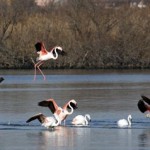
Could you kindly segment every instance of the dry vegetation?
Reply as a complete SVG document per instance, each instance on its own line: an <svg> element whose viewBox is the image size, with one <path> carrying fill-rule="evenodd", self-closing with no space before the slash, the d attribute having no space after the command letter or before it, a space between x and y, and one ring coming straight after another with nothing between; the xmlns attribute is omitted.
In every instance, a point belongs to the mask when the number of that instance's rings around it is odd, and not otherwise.
<svg viewBox="0 0 150 150"><path fill-rule="evenodd" d="M43 67L48 68L149 68L150 64L150 8L148 7L143 9L135 8L129 8L129 6L122 6L119 8L111 8L107 9L100 5L96 5L92 0L69 0L69 2L63 5L56 5L52 4L46 7L42 8L37 7L33 2L33 0L13 0L10 4L5 0L0 0L0 59L0 68L33 68L31 57L35 58L37 56L35 51L34 44L38 41L43 41L48 49L56 45L61 45L68 54L66 57L60 57L59 60L47 62Z"/></svg>

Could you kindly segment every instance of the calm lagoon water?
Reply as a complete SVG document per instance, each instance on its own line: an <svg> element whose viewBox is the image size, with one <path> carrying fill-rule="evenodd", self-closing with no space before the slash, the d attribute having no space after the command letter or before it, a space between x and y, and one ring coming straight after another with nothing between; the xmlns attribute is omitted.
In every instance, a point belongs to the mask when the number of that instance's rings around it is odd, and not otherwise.
<svg viewBox="0 0 150 150"><path fill-rule="evenodd" d="M143 94L150 97L150 70L134 70L130 71L124 70L121 71L111 70L44 70L47 80L43 81L42 76L38 75L37 80L33 82L33 70L1 70L0 73L5 79L0 85L0 149L5 150L57 150L105 150L149 150L150 146L150 119L145 117L145 115L140 112L137 107L137 103L140 98L140 95ZM48 108L39 107L37 104L39 101L53 97L60 106L62 106L71 99L75 99L78 104L78 109L74 111L74 113L67 118L65 127L64 125L56 127L53 131L43 128L37 120L28 124L25 121L31 116L40 112L48 116L52 115ZM71 125L71 121L76 115L81 114L83 115L89 113L92 119L89 126L85 127L75 127ZM123 118L127 118L128 114L131 114L133 119L131 128L126 128L122 129L117 127L116 121Z"/></svg>

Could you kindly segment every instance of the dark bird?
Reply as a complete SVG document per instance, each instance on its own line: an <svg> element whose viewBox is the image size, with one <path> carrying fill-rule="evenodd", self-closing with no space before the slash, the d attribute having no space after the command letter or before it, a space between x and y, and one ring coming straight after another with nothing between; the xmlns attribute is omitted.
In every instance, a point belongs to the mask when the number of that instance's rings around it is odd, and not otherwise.
<svg viewBox="0 0 150 150"><path fill-rule="evenodd" d="M147 97L143 95L141 95L141 97L142 99L138 101L137 105L140 111L143 113L147 111L150 111L150 99Z"/></svg>
<svg viewBox="0 0 150 150"><path fill-rule="evenodd" d="M2 77L0 77L0 83L5 79Z"/></svg>
<svg viewBox="0 0 150 150"><path fill-rule="evenodd" d="M54 99L47 99L49 100L45 100L38 103L39 106L48 107L54 115L55 117L57 116L60 120L60 124L62 120L63 121L64 121L65 124L65 120L67 116L72 114L75 108L76 110L77 106L77 102L73 99L66 103L63 107L59 107L55 101ZM70 111L68 110L71 109Z"/></svg>
<svg viewBox="0 0 150 150"><path fill-rule="evenodd" d="M36 63L35 63L32 58L32 62L33 61L35 70L34 75L34 80L36 80L36 69L38 69L42 75L44 80L46 79L45 75L44 74L40 68L41 65L46 61L50 59L52 59L56 60L60 54L61 55L63 56L67 54L66 53L62 48L63 47L57 46L56 46L49 51L46 50L44 43L40 42L38 42L35 44L35 48L37 52L37 54L40 56L36 58Z"/></svg>

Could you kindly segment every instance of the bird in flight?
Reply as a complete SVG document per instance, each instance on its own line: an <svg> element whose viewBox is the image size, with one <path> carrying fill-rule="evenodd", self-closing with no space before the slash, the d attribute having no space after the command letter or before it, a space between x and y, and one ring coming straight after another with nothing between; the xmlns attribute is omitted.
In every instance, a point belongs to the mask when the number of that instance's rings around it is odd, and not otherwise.
<svg viewBox="0 0 150 150"><path fill-rule="evenodd" d="M142 113L149 112L150 112L150 99L147 97L143 95L140 97L143 98L139 100L137 104L137 105L139 109ZM149 117L150 114L145 115L148 117Z"/></svg>
<svg viewBox="0 0 150 150"><path fill-rule="evenodd" d="M33 58L32 61L34 64L35 71L34 72L34 80L36 80L36 73L38 68L39 71L42 75L44 80L46 80L46 78L44 74L40 68L41 65L46 61L50 59L56 60L60 54L61 55L63 56L67 54L66 53L62 48L63 47L57 46L56 46L49 51L47 51L43 42L38 42L35 44L35 48L37 52L37 54L40 56L36 58L36 62L34 62Z"/></svg>

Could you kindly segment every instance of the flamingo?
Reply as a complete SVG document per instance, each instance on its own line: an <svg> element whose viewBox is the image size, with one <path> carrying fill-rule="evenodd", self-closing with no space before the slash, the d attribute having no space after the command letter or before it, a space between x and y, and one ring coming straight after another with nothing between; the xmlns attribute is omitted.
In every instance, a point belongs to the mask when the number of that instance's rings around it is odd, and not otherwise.
<svg viewBox="0 0 150 150"><path fill-rule="evenodd" d="M58 46L54 46L56 47L52 48L50 52L46 50L44 43L40 42L37 42L35 45L36 50L38 55L40 56L36 58L36 64L32 58L32 63L33 61L35 70L34 72L34 80L36 80L36 69L38 69L42 75L44 80L46 79L45 75L44 74L40 68L41 65L46 61L50 59L54 59L55 60L57 59L59 54L63 56L64 55L67 53L61 48L63 47Z"/></svg>
<svg viewBox="0 0 150 150"><path fill-rule="evenodd" d="M77 115L74 119L73 117L72 124L77 126L81 126L84 125L82 126L87 125L90 123L87 121L91 121L91 118L89 114L84 115L86 116L81 115Z"/></svg>
<svg viewBox="0 0 150 150"><path fill-rule="evenodd" d="M132 116L130 115L129 114L127 120L125 119L121 119L117 121L118 126L121 127L131 127Z"/></svg>
<svg viewBox="0 0 150 150"><path fill-rule="evenodd" d="M59 125L60 123L60 121L58 117L56 115L55 119L54 117L47 117L41 113L40 113L38 114L37 114L33 116L26 121L28 123L34 120L38 119L39 121L42 125L43 126L47 128L53 128Z"/></svg>
<svg viewBox="0 0 150 150"><path fill-rule="evenodd" d="M150 99L147 97L143 95L141 95L141 97L142 99L138 101L137 105L139 109L142 113L149 112L150 112ZM146 114L146 117L150 117L150 115L148 114Z"/></svg>
<svg viewBox="0 0 150 150"><path fill-rule="evenodd" d="M0 83L5 79L2 77L0 77Z"/></svg>
<svg viewBox="0 0 150 150"><path fill-rule="evenodd" d="M38 103L39 106L48 107L54 115L54 116L59 118L60 120L60 125L62 120L63 122L64 120L64 124L65 124L65 120L67 117L67 116L72 114L75 108L76 110L77 106L77 102L73 99L68 101L62 108L58 106L54 99L47 99L49 100L45 100ZM68 109L71 109L71 111L68 111Z"/></svg>

